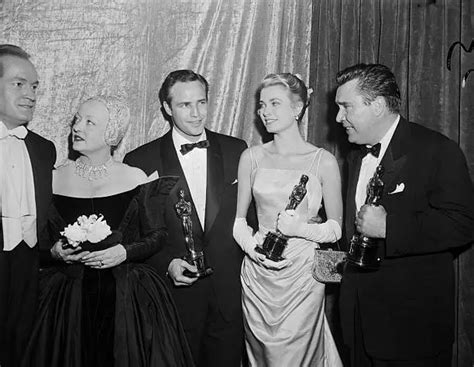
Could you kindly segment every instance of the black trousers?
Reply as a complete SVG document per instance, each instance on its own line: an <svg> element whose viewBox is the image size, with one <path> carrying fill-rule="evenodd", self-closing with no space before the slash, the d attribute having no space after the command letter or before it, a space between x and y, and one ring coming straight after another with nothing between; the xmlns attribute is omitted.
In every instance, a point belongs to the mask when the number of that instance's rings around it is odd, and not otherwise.
<svg viewBox="0 0 474 367"><path fill-rule="evenodd" d="M427 358L412 360L382 360L371 357L366 351L364 344L364 339L361 326L360 313L358 302L356 304L354 322L354 339L350 346L350 351L351 367L451 367L452 349L448 347L435 356Z"/></svg>
<svg viewBox="0 0 474 367"><path fill-rule="evenodd" d="M244 334L242 314L240 310L231 320L227 320L222 316L212 284L211 277L215 275L198 280L190 287L176 287L172 289L174 298L196 366L201 367L240 367L244 349Z"/></svg>
<svg viewBox="0 0 474 367"><path fill-rule="evenodd" d="M25 349L30 335L37 308L38 300L38 285L39 255L36 247L32 249L23 241L16 248L11 251L0 251L0 363L2 367L16 367L20 365L21 356Z"/></svg>

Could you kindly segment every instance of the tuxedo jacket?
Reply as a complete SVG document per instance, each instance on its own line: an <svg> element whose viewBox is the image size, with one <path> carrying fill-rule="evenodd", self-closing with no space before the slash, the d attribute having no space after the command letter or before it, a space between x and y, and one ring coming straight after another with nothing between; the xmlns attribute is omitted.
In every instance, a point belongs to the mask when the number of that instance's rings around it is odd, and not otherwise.
<svg viewBox="0 0 474 367"><path fill-rule="evenodd" d="M387 213L386 222L386 239L378 240L381 263L379 270L363 271L351 265L346 266L342 282L340 299L341 319L345 341L352 341L355 305L358 301L365 347L370 356L380 359L410 359L432 356L451 347L454 339L454 282L453 249L467 245L474 240L474 202L473 189L464 156L457 144L440 134L415 123L410 123L401 118L381 163L384 169L382 179L384 186L381 202ZM346 237L350 240L355 230L355 195L362 157L360 151L354 151L348 156L349 174L345 227L347 232Z"/></svg>
<svg viewBox="0 0 474 367"><path fill-rule="evenodd" d="M240 270L243 254L233 238L232 232L236 209L237 191L237 172L240 155L247 146L245 142L239 139L205 130L210 145L207 152L207 178L205 224L202 228L181 166L172 139L172 130L158 139L146 144L127 154L123 162L140 168L148 174L158 171L159 176L179 176L179 180L170 193L165 207L165 219L168 230L168 241L164 249L148 261L164 276L172 258L182 258L186 253L185 239L181 222L176 213L175 206L179 198L178 193L180 189L184 189L187 201L192 203L193 238L196 246L203 248L207 264L215 271L207 278L197 280L191 287L174 287L172 291L179 309L187 308L193 313L193 299L204 296L201 294L203 282L210 282L222 315L227 319L240 317L241 299Z"/></svg>
<svg viewBox="0 0 474 367"><path fill-rule="evenodd" d="M40 244L42 240L47 241L46 226L48 217L47 216L52 196L52 172L56 158L56 151L53 143L29 130L25 138L25 144L27 148L32 168L35 194L37 229L37 237ZM1 231L0 242L0 248L3 249L3 231ZM49 248L52 245L44 242L44 246ZM1 228L1 220L0 222L0 230Z"/></svg>

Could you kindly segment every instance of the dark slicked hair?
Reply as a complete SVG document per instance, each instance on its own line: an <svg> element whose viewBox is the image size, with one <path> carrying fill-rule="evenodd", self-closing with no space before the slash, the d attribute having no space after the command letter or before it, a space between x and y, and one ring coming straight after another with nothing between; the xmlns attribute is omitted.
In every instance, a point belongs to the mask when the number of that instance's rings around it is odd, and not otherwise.
<svg viewBox="0 0 474 367"><path fill-rule="evenodd" d="M394 75L390 69L386 66L381 64L365 64L361 63L349 67L337 73L336 80L338 87L352 80L357 80L357 86L366 103L368 104L374 101L376 97L384 97L389 111L393 113L399 113L400 110L401 100L399 88Z"/></svg>
<svg viewBox="0 0 474 367"><path fill-rule="evenodd" d="M30 59L30 55L25 51L21 48L15 45L9 44L0 44L0 77L2 77L4 72L3 67L2 57L7 56L11 56L18 57L23 59L28 60Z"/></svg>
<svg viewBox="0 0 474 367"><path fill-rule="evenodd" d="M165 101L169 105L171 105L171 99L170 90L176 83L181 82L188 82L199 81L204 86L206 94L206 100L208 96L209 85L206 79L201 75L191 70L176 70L168 74L163 83L160 89L159 94L159 99L162 105Z"/></svg>

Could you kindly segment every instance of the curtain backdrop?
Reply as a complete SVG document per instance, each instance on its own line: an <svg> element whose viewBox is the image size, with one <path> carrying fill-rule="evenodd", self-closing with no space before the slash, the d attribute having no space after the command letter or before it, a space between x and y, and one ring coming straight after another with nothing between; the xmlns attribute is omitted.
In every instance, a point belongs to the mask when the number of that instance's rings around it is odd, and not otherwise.
<svg viewBox="0 0 474 367"><path fill-rule="evenodd" d="M270 72L292 71L300 73L315 88L307 126L303 123L302 130L312 142L333 152L343 167L343 158L348 148L344 132L335 125L334 78L338 70L357 62L381 62L391 67L397 76L403 95L403 112L406 117L443 133L458 142L466 155L472 176L474 171L474 72L462 88L461 78L474 64L474 52L465 52L459 46L454 50L451 71L446 64L448 49L453 42L461 41L468 47L474 35L474 3L469 0L145 0L0 0L0 41L18 44L31 53L41 79L40 95L32 129L53 141L58 151L58 164L65 159L70 121L80 101L86 96L100 92L125 94L131 106L132 122L129 134L117 153L119 159L126 152L163 134L169 128L160 111L158 91L165 76L176 68L191 68L203 74L211 84L208 128L213 130L243 138L252 146L265 139L261 124L255 122L255 90L262 77ZM457 335L454 366L470 367L474 342L474 255L471 251L460 256L456 262L458 294Z"/></svg>
<svg viewBox="0 0 474 367"><path fill-rule="evenodd" d="M210 83L210 108L207 126L212 130L243 138L251 145L262 142L262 126L255 121L255 90L265 75L271 72L294 71L307 78L309 69L312 5L310 0L90 0L0 0L0 42L13 43L25 48L31 55L40 77L40 94L37 109L30 128L55 142L58 153L58 165L66 158L70 122L81 100L96 93L115 93L125 95L131 105L132 121L128 136L116 153L119 159L128 151L165 133L169 127L161 114L158 91L166 75L179 67L192 69L204 75Z"/></svg>
<svg viewBox="0 0 474 367"><path fill-rule="evenodd" d="M335 76L338 70L359 62L387 64L394 72L400 85L403 101L402 114L409 119L441 132L457 142L465 153L472 178L474 178L474 72L470 74L463 88L462 78L474 65L474 52L467 52L458 45L453 50L451 70L447 67L448 52L453 42L462 41L467 51L474 38L474 1L467 0L314 0L313 5L312 50L311 57L310 80L315 89L316 94L310 109L309 140L325 147L336 154L342 167L348 145L345 132L335 121L337 110L334 100L336 87ZM474 342L474 253L472 249L458 257L455 264L457 276L457 326L453 366L471 367L473 362Z"/></svg>

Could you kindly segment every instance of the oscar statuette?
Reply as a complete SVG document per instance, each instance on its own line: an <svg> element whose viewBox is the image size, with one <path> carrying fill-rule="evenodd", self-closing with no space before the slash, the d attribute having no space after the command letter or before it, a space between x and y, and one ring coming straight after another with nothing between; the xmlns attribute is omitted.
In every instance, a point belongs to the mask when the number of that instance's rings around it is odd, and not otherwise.
<svg viewBox="0 0 474 367"><path fill-rule="evenodd" d="M284 259L282 256L283 252L286 247L289 238L277 230L276 232L268 232L264 240L262 247L256 245L255 251L265 255L269 259L273 261L280 261ZM303 174L300 179L299 184L295 185L289 197L289 202L285 209L286 210L292 210L296 209L306 195L306 185L309 179L308 176Z"/></svg>
<svg viewBox="0 0 474 367"><path fill-rule="evenodd" d="M370 269L376 269L379 267L381 259L377 255L378 249L377 240L375 239L364 236L359 233L355 233L350 242L350 249L347 258L348 262L361 268ZM380 164L376 169L376 170L373 176L369 181L367 188L367 196L364 204L375 206L379 206L383 191L384 184L380 177L383 175L383 168Z"/></svg>
<svg viewBox="0 0 474 367"><path fill-rule="evenodd" d="M175 203L175 210L177 215L181 222L186 245L187 255L183 258L190 264L196 266L197 270L196 273L186 270L182 273L188 277L196 277L201 278L213 273L213 269L206 266L204 254L202 248L198 248L194 243L192 227L193 224L191 219L192 207L190 202L185 200L184 190L180 189L178 193L179 200Z"/></svg>

